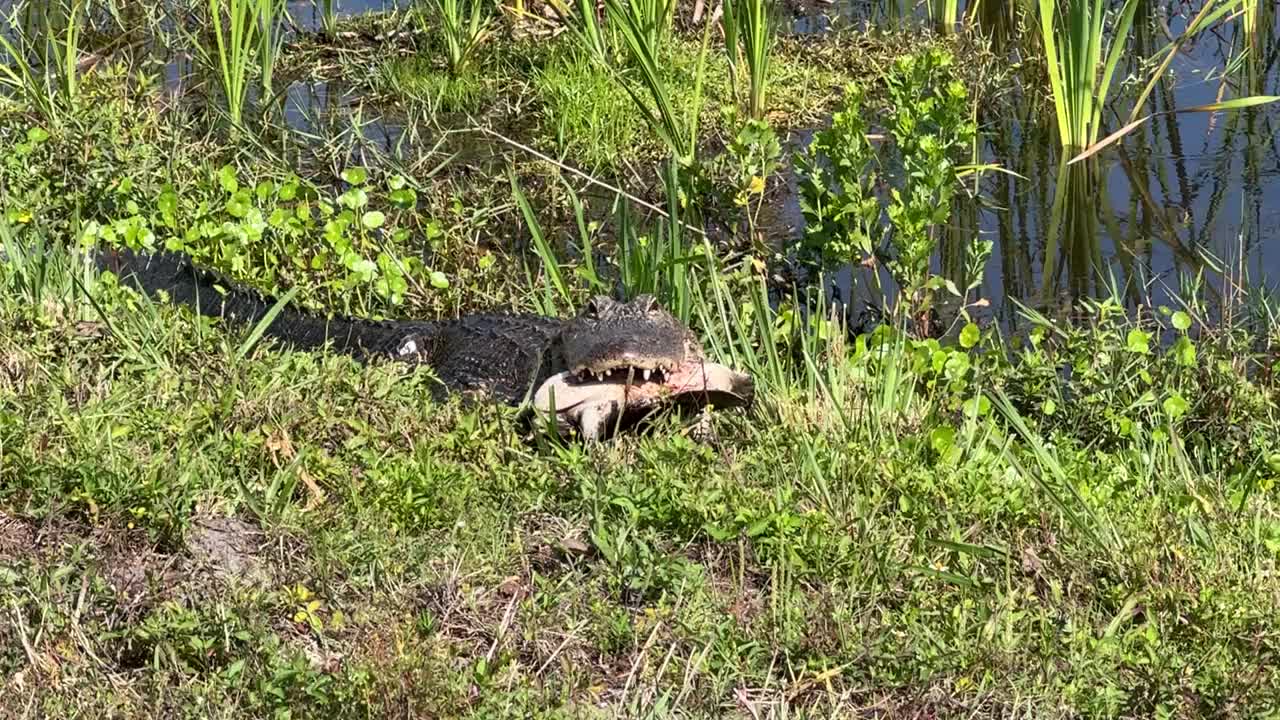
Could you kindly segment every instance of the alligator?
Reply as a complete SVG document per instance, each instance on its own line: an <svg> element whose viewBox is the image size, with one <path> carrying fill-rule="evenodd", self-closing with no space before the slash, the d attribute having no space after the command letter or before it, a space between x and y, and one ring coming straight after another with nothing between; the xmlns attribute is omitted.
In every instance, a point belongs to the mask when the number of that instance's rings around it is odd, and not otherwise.
<svg viewBox="0 0 1280 720"><path fill-rule="evenodd" d="M576 432L591 442L632 427L662 408L749 406L755 393L751 376L707 359L697 336L650 295L639 295L626 302L603 295L594 296L572 317L560 318L534 314L493 312L469 314L446 320L380 320L310 313L239 283L180 254L167 251L138 252L122 247L95 247L91 252L96 266L146 294L193 307L199 314L256 326L274 312L263 333L287 346L305 350L328 348L366 363L381 358L428 365L438 383L434 393L439 398L456 391L530 409L539 427Z"/></svg>

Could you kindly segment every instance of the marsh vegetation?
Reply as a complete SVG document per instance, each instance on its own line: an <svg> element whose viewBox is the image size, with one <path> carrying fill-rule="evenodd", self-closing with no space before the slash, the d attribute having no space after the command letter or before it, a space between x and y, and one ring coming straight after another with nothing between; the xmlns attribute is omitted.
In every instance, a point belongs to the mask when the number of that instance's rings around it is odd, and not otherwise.
<svg viewBox="0 0 1280 720"><path fill-rule="evenodd" d="M834 1L522 0L7 0L0 36L0 717L1162 717L1271 717L1280 703L1280 383L1273 373L1280 333L1273 283L1280 265L1277 6L1253 0ZM487 308L564 316L595 294L652 294L697 332L712 358L753 374L758 401L696 420L673 414L603 445L528 433L511 407L430 397L430 369L298 350L133 291L84 262L87 247L170 250L320 314L436 319Z"/></svg>

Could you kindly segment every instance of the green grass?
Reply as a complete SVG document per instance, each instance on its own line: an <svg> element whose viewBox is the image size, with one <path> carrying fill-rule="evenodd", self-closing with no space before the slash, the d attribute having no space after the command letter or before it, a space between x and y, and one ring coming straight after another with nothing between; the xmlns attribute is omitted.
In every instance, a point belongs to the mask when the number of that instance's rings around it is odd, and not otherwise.
<svg viewBox="0 0 1280 720"><path fill-rule="evenodd" d="M487 82L475 73L451 74L429 58L414 55L406 58L393 58L378 66L375 87L378 92L423 105L433 113L473 113L483 108L485 103L492 100L495 94Z"/></svg>
<svg viewBox="0 0 1280 720"><path fill-rule="evenodd" d="M574 159L574 164L585 169L614 166L620 149L651 143L643 119L631 109L629 96L601 66L581 52L569 50L558 54L533 75L533 87L543 104L541 134L558 150Z"/></svg>
<svg viewBox="0 0 1280 720"><path fill-rule="evenodd" d="M406 56L393 53L370 54L372 88L383 102L422 105L432 112L461 112L545 153L564 158L570 165L613 175L659 159L672 147L648 130L647 122L615 75L578 46L578 40L568 33L551 40L522 41L508 46L490 45L476 58L473 70L450 85L445 70L432 52ZM780 129L817 127L838 103L841 90L848 81L878 76L900 52L923 47L952 47L973 75L966 78L974 97L984 94L992 59L960 45L960 40L904 36L883 37L844 33L814 44L775 39L767 65L768 120ZM695 99L694 77L699 63L702 39L675 35L661 51L657 79L662 85L676 125L686 125ZM726 56L718 52L707 54L697 141L702 145L726 142L740 129L722 110L738 105ZM746 83L763 108L764 62L752 62L760 81ZM886 93L874 82L867 90L882 108ZM632 79L633 88L650 107L645 88ZM678 145L687 149L688 137Z"/></svg>
<svg viewBox="0 0 1280 720"><path fill-rule="evenodd" d="M1231 443L1198 444L1223 392L1249 397L1242 460L1275 448L1275 397L1218 372L1199 385L1181 381L1170 358L1136 353L1124 324L1040 336L1039 362L1093 359L1076 398L1035 391L1035 367L1015 370L964 349L895 341L847 350L828 395L771 387L757 412L719 416L717 445L693 444L673 424L596 449L532 444L503 409L427 401L421 373L257 346L237 360L247 329L219 329L105 286L90 289L101 316L70 280L67 256L55 252L38 303L27 282L37 261L9 255L0 277L0 507L7 544L0 544L0 594L7 612L0 663L10 683L5 702L71 718L112 708L125 714L209 707L218 715L388 716L408 703L435 717L520 716L604 704L603 716L723 716L738 687L754 687L804 717L876 703L900 712L1017 709L1040 717L1170 713L1189 718L1231 701L1243 711L1272 702L1275 607L1270 591L1280 538L1273 469L1260 474L1228 460ZM1099 350L1112 361L1153 372L1158 396L1176 387L1192 409L1170 424L1161 409L1130 405ZM232 563L196 566L211 518L234 517L256 532ZM1074 426L1071 418L1103 418L1090 404L1100 403L1146 428L1136 433ZM954 414L952 402L989 392L994 408L973 421ZM1053 417L1024 400L1060 397ZM1201 344L1200 364L1211 369L1215 353ZM27 551L36 531L44 537L39 553ZM973 372L954 373L962 355Z"/></svg>
<svg viewBox="0 0 1280 720"><path fill-rule="evenodd" d="M855 339L787 297L773 305L752 262L727 263L703 237L635 210L588 218L583 197L521 162L495 178L473 170L452 179L425 162L395 169L346 166L304 178L263 151L200 141L117 89L124 76L101 70L84 79L86 111L62 128L34 127L32 114L2 114L0 122L0 573L0 715L67 717L440 717L857 717L871 707L887 716L1166 717L1263 716L1278 703L1276 565L1280 558L1280 397L1247 333L1205 326L1194 304L1133 323L1112 300L1085 304L1074 327L1030 315L1030 331L1014 340L973 324L944 342L906 336L903 318ZM292 286L309 305L350 312L440 317L478 306L566 305L620 276L627 292L654 291L694 325L713 357L752 371L761 394L752 410L712 413L710 442L692 440L689 418L662 417L651 432L592 447L533 437L507 407L430 399L427 370L284 350L254 334L141 298L78 266L69 248L90 229L93 242L167 242L269 290ZM868 72L893 51L890 45L778 46L769 105L790 118L823 110L827 80ZM531 57L528 66L479 63L487 88L509 86L490 72L531 72L554 58ZM676 39L671 72L696 64L697 41ZM723 65L707 69L709 95L731 103ZM580 246L556 259L558 233L575 234ZM529 252L490 240L536 236ZM663 148L640 124L632 144ZM542 231L499 224L503 211ZM670 164L662 182L671 197L679 187Z"/></svg>

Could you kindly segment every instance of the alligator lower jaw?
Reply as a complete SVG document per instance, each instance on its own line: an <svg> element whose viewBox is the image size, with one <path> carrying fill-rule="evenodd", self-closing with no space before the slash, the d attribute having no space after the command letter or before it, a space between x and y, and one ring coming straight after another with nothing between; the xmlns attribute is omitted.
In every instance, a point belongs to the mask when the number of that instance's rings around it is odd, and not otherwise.
<svg viewBox="0 0 1280 720"><path fill-rule="evenodd" d="M559 431L575 428L588 440L601 440L615 428L629 426L653 412L666 407L683 406L704 407L708 406L725 407L750 405L755 394L751 376L718 363L694 360L688 361L668 372L646 380L639 376L617 373L606 376L604 380L584 379L577 373L563 372L551 377L538 388L533 399L533 409L543 423L553 414Z"/></svg>

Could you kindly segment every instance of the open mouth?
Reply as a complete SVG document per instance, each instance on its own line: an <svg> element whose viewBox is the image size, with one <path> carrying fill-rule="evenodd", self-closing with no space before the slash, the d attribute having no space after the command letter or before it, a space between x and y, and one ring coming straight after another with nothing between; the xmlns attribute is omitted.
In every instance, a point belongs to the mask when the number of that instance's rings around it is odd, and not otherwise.
<svg viewBox="0 0 1280 720"><path fill-rule="evenodd" d="M601 372L573 371L561 373L547 380L536 394L535 403L539 410L548 411L554 406L557 411L573 414L588 406L610 406L623 411L650 409L672 401L696 404L719 405L750 405L754 394L754 385L751 377L722 364L695 359L664 370L624 365Z"/></svg>
<svg viewBox="0 0 1280 720"><path fill-rule="evenodd" d="M592 368L588 367L581 368L573 375L578 382L625 382L630 381L655 382L662 383L668 375L676 371L676 366L660 365L649 367L638 365L623 365Z"/></svg>

